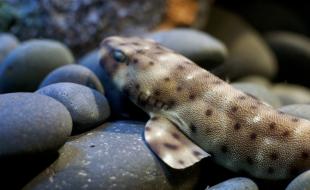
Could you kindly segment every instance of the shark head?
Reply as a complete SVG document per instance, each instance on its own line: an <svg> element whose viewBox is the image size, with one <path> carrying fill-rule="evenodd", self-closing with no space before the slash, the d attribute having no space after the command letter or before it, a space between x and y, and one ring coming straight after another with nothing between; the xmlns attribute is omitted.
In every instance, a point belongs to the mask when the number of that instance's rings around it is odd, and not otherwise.
<svg viewBox="0 0 310 190"><path fill-rule="evenodd" d="M110 76L117 88L123 92L136 104L145 109L167 109L175 104L174 100L165 98L174 96L172 89L178 89L182 87L176 86L176 79L183 77L181 72L172 72L175 71L184 69L186 64L193 64L191 61L151 40L134 37L133 38L117 37L112 36L107 38L102 41L100 51L100 63ZM185 58L188 63L183 63Z"/></svg>

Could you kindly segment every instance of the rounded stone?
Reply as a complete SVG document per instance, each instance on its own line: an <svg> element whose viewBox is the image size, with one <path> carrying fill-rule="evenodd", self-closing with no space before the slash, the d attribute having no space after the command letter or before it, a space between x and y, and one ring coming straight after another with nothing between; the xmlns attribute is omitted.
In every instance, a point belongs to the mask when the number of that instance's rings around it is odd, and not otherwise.
<svg viewBox="0 0 310 190"><path fill-rule="evenodd" d="M215 67L221 64L226 59L227 55L227 51L225 45L221 42L215 38L208 34L197 30L191 29L187 29L176 29L170 30L151 33L144 36L144 37L152 39L161 44L185 56L198 64L206 69L210 69Z"/></svg>
<svg viewBox="0 0 310 190"><path fill-rule="evenodd" d="M74 62L74 58L69 49L62 44L58 42L51 40L31 40L23 43L15 49L8 55L0 66L0 92L4 93L8 92L25 91L32 91L36 90L40 83L49 72L60 66L72 63Z"/></svg>
<svg viewBox="0 0 310 190"><path fill-rule="evenodd" d="M241 177L237 177L225 181L218 184L209 188L206 188L206 190L228 190L226 189L233 190L258 190L258 186L251 180L247 178Z"/></svg>
<svg viewBox="0 0 310 190"><path fill-rule="evenodd" d="M78 63L88 68L93 71L103 85L105 89L105 94L109 102L111 109L111 114L113 118L124 118L128 119L128 118L142 121L146 121L149 118L148 115L130 101L128 97L127 97L118 90L113 83L105 70L101 67L99 63L99 59L98 50L93 50L93 51L87 54L83 57L81 59Z"/></svg>
<svg viewBox="0 0 310 190"><path fill-rule="evenodd" d="M236 83L232 83L232 86L239 90L252 95L265 102L274 107L279 107L282 105L280 99L275 95L265 86L257 84L244 82L240 82Z"/></svg>
<svg viewBox="0 0 310 190"><path fill-rule="evenodd" d="M39 89L36 93L52 97L62 103L69 111L71 115L73 122L73 133L77 133L85 131L97 126L99 124L103 123L110 115L110 108L108 103L104 95L95 90L89 88L85 86L73 83L67 83L56 83Z"/></svg>
<svg viewBox="0 0 310 190"><path fill-rule="evenodd" d="M290 31L305 34L309 34L309 29L307 21L307 16L302 13L299 6L305 6L301 3L291 2L288 1L280 3L276 1L267 1L256 0L252 1L242 1L242 6L236 2L228 2L238 8L238 13L250 23L254 27L261 33L266 33L272 31Z"/></svg>
<svg viewBox="0 0 310 190"><path fill-rule="evenodd" d="M276 55L279 63L279 70L277 80L281 81L285 81L289 83L295 83L305 85L310 87L310 77L309 73L310 67L310 38L297 33L284 32L278 31L280 32L271 32L265 35L266 40Z"/></svg>
<svg viewBox="0 0 310 190"><path fill-rule="evenodd" d="M81 58L78 62L79 64L84 66L86 67L88 66L89 68L91 64L92 65L98 63L99 66L100 57L99 59L99 54L97 49L95 49L87 53L82 57Z"/></svg>
<svg viewBox="0 0 310 190"><path fill-rule="evenodd" d="M199 164L184 170L173 170L169 168L156 157L148 147L144 141L142 136L144 129L144 123L136 122L127 122L120 121L113 123L108 123L78 138L66 143L60 151L60 157L48 168L40 174L24 188L24 190L49 189L79 189L83 188L92 189L116 190L139 189L149 190L156 189L166 190L181 189L193 189L198 180L198 176L200 171Z"/></svg>
<svg viewBox="0 0 310 190"><path fill-rule="evenodd" d="M280 99L282 103L282 105L297 104L303 104L310 103L310 89L303 86L291 84L283 83L284 84L280 83L275 85L274 85L272 89L273 94L277 95Z"/></svg>
<svg viewBox="0 0 310 190"><path fill-rule="evenodd" d="M309 120L310 120L310 104L292 104L290 105L284 106L279 108L278 110L289 114L292 115Z"/></svg>
<svg viewBox="0 0 310 190"><path fill-rule="evenodd" d="M0 65L4 59L9 53L10 52L14 49L19 45L19 42L17 38L11 34L7 33L0 33Z"/></svg>
<svg viewBox="0 0 310 190"><path fill-rule="evenodd" d="M266 78L261 76L255 75L252 75L248 76L238 79L238 82L243 82L252 83L264 86L269 88L270 87L272 86L271 81Z"/></svg>
<svg viewBox="0 0 310 190"><path fill-rule="evenodd" d="M44 87L51 84L62 82L68 82L80 84L89 87L98 91L104 94L104 90L102 85L100 81L96 75L89 69L86 67L79 65L73 64L69 64L71 65L66 65L58 68L53 71L47 75L40 85L40 88Z"/></svg>
<svg viewBox="0 0 310 190"><path fill-rule="evenodd" d="M66 141L69 136L70 136L72 128L72 122L69 111L60 103L52 98L32 93L10 93L0 95L0 140L0 159L4 159L17 156L23 156L39 154L58 150Z"/></svg>
<svg viewBox="0 0 310 190"><path fill-rule="evenodd" d="M275 56L271 50L260 35L252 28L246 22L236 15L226 10L218 8L213 7L208 21L207 30L210 34L214 36L223 42L227 47L229 54L225 62L218 68L213 72L225 78L229 78L233 79L242 77L250 75L260 75L269 78L273 78L277 71L277 62Z"/></svg>
<svg viewBox="0 0 310 190"><path fill-rule="evenodd" d="M308 170L303 173L299 175L293 180L292 181L287 187L286 190L306 190L310 189L310 170Z"/></svg>

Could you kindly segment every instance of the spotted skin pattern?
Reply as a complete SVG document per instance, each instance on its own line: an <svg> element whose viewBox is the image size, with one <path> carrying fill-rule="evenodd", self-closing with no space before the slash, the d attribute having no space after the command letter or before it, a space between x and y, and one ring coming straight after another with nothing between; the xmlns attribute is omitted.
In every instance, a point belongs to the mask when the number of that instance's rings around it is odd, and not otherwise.
<svg viewBox="0 0 310 190"><path fill-rule="evenodd" d="M100 51L101 55L101 64L110 75L116 86L127 94L131 100L152 116L157 115L166 118L170 121L191 140L211 155L217 163L233 171L245 171L255 177L269 179L284 179L295 175L310 168L310 121L292 116L275 110L270 106L258 99L234 88L209 72L201 68L188 59L152 41L138 38L109 37L102 42ZM116 61L113 53L117 50L124 54L122 62ZM176 147L172 145L166 147L169 152ZM182 164L183 160L178 162Z"/></svg>

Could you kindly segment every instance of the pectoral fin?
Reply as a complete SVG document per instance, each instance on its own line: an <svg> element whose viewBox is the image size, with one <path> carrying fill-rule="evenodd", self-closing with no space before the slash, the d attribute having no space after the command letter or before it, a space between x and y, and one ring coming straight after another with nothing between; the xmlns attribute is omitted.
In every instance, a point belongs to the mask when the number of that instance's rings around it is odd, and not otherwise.
<svg viewBox="0 0 310 190"><path fill-rule="evenodd" d="M145 139L149 146L157 155L159 157L168 165L173 168L178 169L182 169L190 166L201 160L203 158L211 156L194 143L180 131L176 125L169 120L164 117L160 116L154 116L146 123L145 134Z"/></svg>

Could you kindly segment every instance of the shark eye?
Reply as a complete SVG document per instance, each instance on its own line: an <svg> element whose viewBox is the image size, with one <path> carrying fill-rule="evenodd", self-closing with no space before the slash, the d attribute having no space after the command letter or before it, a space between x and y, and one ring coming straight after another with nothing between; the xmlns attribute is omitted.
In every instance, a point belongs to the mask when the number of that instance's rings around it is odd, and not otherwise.
<svg viewBox="0 0 310 190"><path fill-rule="evenodd" d="M113 59L116 61L121 63L126 62L127 58L128 57L124 54L125 53L120 50L114 50L112 53Z"/></svg>

